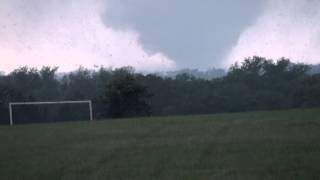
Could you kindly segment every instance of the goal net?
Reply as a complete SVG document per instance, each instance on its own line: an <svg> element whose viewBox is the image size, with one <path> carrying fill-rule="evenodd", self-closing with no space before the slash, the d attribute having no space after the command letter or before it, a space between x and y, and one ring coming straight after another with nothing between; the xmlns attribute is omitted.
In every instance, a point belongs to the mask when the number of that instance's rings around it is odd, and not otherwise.
<svg viewBox="0 0 320 180"><path fill-rule="evenodd" d="M9 102L9 117L11 127L15 123L42 122L66 121L79 120L84 120L86 119L93 120L92 100L84 100L80 101L59 101L37 102Z"/></svg>

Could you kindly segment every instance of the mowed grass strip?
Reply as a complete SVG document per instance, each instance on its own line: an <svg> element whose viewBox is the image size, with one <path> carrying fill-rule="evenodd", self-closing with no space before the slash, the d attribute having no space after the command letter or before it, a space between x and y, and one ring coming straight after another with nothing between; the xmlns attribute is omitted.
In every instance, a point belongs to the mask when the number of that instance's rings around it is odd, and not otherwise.
<svg viewBox="0 0 320 180"><path fill-rule="evenodd" d="M258 179L269 180L279 179L283 180L304 179L320 179L320 109L303 109L299 110L239 113L227 114L150 118L130 119L87 122L75 122L8 126L0 126L0 180L76 180L80 179L89 180L103 180L107 179L124 180L140 180L207 179L254 180Z"/></svg>

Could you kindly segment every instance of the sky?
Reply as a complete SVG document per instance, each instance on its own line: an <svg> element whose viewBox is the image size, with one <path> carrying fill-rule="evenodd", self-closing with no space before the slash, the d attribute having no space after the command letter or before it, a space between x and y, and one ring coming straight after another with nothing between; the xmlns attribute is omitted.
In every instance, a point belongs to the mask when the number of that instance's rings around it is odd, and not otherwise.
<svg viewBox="0 0 320 180"><path fill-rule="evenodd" d="M9 72L21 66L37 67L48 66L59 66L59 71L65 72L74 70L81 66L87 68L132 66L139 71L165 71L186 68L192 68L207 69L215 67L226 68L236 62L241 62L244 58L256 55L275 59L283 57L291 58L294 62L311 63L320 63L320 0L208 0L196 1L174 0L35 0L0 0L0 71Z"/></svg>

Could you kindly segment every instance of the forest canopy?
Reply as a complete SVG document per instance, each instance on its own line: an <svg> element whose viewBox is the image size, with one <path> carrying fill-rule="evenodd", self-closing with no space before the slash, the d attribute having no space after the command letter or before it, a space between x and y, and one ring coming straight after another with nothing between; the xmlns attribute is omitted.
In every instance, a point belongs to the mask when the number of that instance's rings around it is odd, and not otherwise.
<svg viewBox="0 0 320 180"><path fill-rule="evenodd" d="M77 100L89 99L93 101L95 119L101 119L115 117L184 115L189 114L200 114L262 110L288 109L293 108L316 107L320 106L320 75L315 68L304 64L294 64L288 59L282 58L276 61L260 57L246 58L242 63L232 65L226 73L219 71L219 75L214 78L203 78L192 75L189 71L183 71L172 76L165 76L157 74L144 74L136 72L130 67L114 69L101 68L97 70L92 70L81 68L73 72L62 74L57 73L58 67L44 67L40 69L25 67L17 69L6 75L0 74L0 122L4 124L8 123L8 103L18 101L44 101ZM80 106L46 107L31 107L20 107L16 112L16 117L21 123L37 121L57 121L81 119L88 109Z"/></svg>

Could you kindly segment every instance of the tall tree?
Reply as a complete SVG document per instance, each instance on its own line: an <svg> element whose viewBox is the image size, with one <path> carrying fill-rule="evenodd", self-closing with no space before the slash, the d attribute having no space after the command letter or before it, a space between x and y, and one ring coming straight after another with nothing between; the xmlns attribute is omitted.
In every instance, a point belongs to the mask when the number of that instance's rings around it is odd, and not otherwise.
<svg viewBox="0 0 320 180"><path fill-rule="evenodd" d="M145 86L141 85L136 79L132 68L122 68L114 71L112 79L107 83L105 96L109 107L109 113L112 117L117 118L133 116L144 116L150 114L150 106L148 103L148 99L151 95Z"/></svg>

